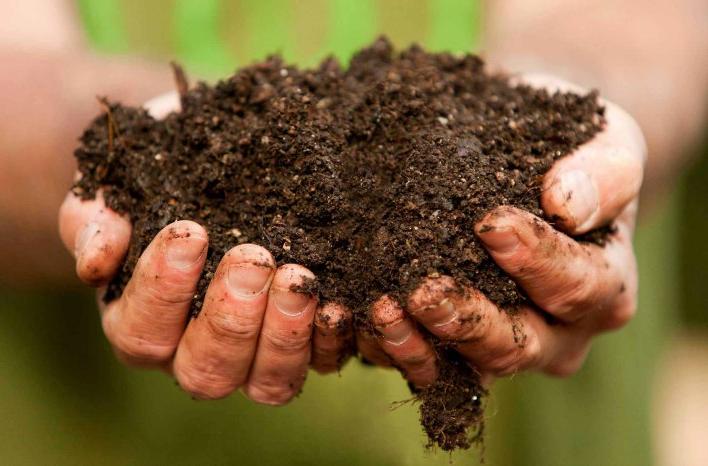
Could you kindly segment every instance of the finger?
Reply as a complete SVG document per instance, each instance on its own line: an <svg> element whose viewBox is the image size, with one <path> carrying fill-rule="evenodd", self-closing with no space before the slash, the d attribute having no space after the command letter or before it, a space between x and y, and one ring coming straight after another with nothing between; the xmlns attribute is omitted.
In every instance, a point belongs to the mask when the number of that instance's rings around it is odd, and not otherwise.
<svg viewBox="0 0 708 466"><path fill-rule="evenodd" d="M313 274L302 266L291 264L282 265L276 272L270 290L264 319L254 361L245 390L246 395L254 401L265 404L281 405L287 402L297 394L304 383L311 352L312 325L317 303L316 298L308 293L295 291L294 288L301 287L314 278Z"/></svg>
<svg viewBox="0 0 708 466"><path fill-rule="evenodd" d="M534 215L513 207L502 206L487 214L476 226L476 232L498 265L513 277L536 305L565 322L574 322L594 311L603 312L611 308L616 300L626 289L635 272L630 234L624 224L618 223L619 231L610 238L604 247L588 243L580 243L558 231Z"/></svg>
<svg viewBox="0 0 708 466"><path fill-rule="evenodd" d="M251 244L243 244L233 248L224 255L208 288L203 307L197 318L191 320L178 346L173 366L174 374L183 389L200 399L218 399L228 395L246 382L256 348L268 297L268 290L275 271L275 260L265 248Z"/></svg>
<svg viewBox="0 0 708 466"><path fill-rule="evenodd" d="M319 373L327 373L339 370L352 354L353 342L352 315L350 311L340 304L328 303L323 306L318 307L315 317L312 347L312 356L311 365Z"/></svg>
<svg viewBox="0 0 708 466"><path fill-rule="evenodd" d="M490 388L494 383L495 382L497 377L490 373L481 373L480 375L480 379L481 385L487 389L491 389Z"/></svg>
<svg viewBox="0 0 708 466"><path fill-rule="evenodd" d="M179 112L181 109L181 104L179 94L175 91L172 91L165 93L151 99L144 104L144 107L153 118L158 120L163 119L171 112Z"/></svg>
<svg viewBox="0 0 708 466"><path fill-rule="evenodd" d="M90 285L97 286L105 284L114 276L124 257L127 252L131 233L131 226L129 220L106 207L102 194L99 192L94 200L82 200L71 191L65 199L61 207L59 217L59 227L62 240L69 251L73 253L76 260L76 272L80 279Z"/></svg>
<svg viewBox="0 0 708 466"><path fill-rule="evenodd" d="M520 84L527 85L537 88L542 88L551 93L560 92L572 92L578 94L584 94L588 92L588 90L572 82L567 81L552 74L535 72L533 72L510 77L510 83L515 86Z"/></svg>
<svg viewBox="0 0 708 466"><path fill-rule="evenodd" d="M408 381L419 387L425 387L433 383L437 377L436 356L431 345L416 327L413 321L408 318L399 304L388 296L383 296L372 305L371 312L372 320L381 337L380 342L381 347L393 361L395 366L400 369Z"/></svg>
<svg viewBox="0 0 708 466"><path fill-rule="evenodd" d="M380 367L392 367L392 360L383 350L380 345L379 340L374 334L359 330L356 333L356 347L362 358L362 362Z"/></svg>
<svg viewBox="0 0 708 466"><path fill-rule="evenodd" d="M104 331L119 357L131 365L148 366L159 366L171 359L186 325L188 314L205 259L208 243L207 234L203 227L191 221L177 221L163 229L155 238L141 256L121 298L108 304L104 312L102 320Z"/></svg>
<svg viewBox="0 0 708 466"><path fill-rule="evenodd" d="M408 303L408 312L427 329L442 340L454 344L456 349L481 372L499 376L504 376L528 369L542 370L552 374L565 375L577 369L582 362L586 352L590 334L583 329L578 330L562 324L550 326L541 315L525 306L511 314L500 310L482 294L473 289L461 290L450 277L441 277L427 280L411 294Z"/></svg>
<svg viewBox="0 0 708 466"><path fill-rule="evenodd" d="M605 102L607 126L590 141L584 144L568 156L557 161L544 177L541 203L546 214L557 220L560 227L571 234L581 234L608 223L620 214L631 201L637 197L641 186L646 155L646 147L640 130L632 118L615 105Z"/></svg>

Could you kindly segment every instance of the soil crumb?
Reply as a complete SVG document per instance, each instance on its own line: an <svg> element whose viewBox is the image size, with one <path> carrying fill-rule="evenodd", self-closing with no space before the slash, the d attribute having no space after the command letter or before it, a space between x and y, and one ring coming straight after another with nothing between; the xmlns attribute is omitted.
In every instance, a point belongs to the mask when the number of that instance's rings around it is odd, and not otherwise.
<svg viewBox="0 0 708 466"><path fill-rule="evenodd" d="M314 272L318 279L304 290L317 293L322 302L335 301L352 309L356 327L373 332L368 311L370 304L384 293L405 304L406 297L427 276L449 275L461 286L474 286L506 312L512 313L528 300L521 289L491 259L474 235L473 227L490 208L509 204L543 217L539 202L541 178L554 162L593 137L604 126L603 110L595 94L550 93L522 85L511 85L508 75L488 73L482 60L474 55L429 54L416 45L397 54L383 37L357 54L346 69L333 59L324 60L316 69L298 69L273 56L211 86L201 82L190 89L183 73L177 72L182 109L157 122L143 110L103 100L103 111L86 130L75 153L82 177L72 189L83 198L93 198L100 187L110 208L130 216L134 229L127 257L104 297L110 301L121 294L142 251L161 228L178 219L191 219L208 228L210 243L206 265L191 309L197 316L208 284L222 255L237 244L254 243L267 247L279 263L300 263ZM421 404L421 421L431 443L444 450L468 447L482 437L484 391L479 376L450 347L430 336L437 349L441 376L433 386L415 393ZM589 238L598 243L606 236L603 232Z"/></svg>

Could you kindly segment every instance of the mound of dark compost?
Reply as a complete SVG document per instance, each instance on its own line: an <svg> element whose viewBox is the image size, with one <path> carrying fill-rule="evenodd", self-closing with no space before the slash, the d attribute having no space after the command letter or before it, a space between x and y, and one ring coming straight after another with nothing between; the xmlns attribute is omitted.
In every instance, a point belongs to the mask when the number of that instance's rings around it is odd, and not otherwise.
<svg viewBox="0 0 708 466"><path fill-rule="evenodd" d="M193 318L198 316L205 290L224 252L240 243L256 243L269 249L279 263L300 263L314 272L319 280L309 288L324 302L336 301L353 310L355 327L372 332L368 309L374 300L386 293L404 303L406 297L426 276L450 275L461 285L477 288L510 314L527 300L522 290L495 264L475 236L473 227L490 208L511 204L543 217L539 202L541 178L554 162L594 136L604 126L603 111L596 94L553 93L510 83L508 75L488 73L480 57L427 53L417 45L397 54L384 38L358 53L346 70L329 58L315 69L301 70L272 57L212 86L200 83L190 90L181 72L176 72L183 110L157 122L145 110L104 101L104 111L85 132L75 153L82 177L72 189L83 198L93 198L100 187L110 208L129 215L134 228L126 260L106 291L106 301L121 295L139 256L160 229L178 219L193 219L207 228L210 239L207 261L192 307ZM415 392L421 404L421 420L432 444L447 450L468 447L482 436L484 391L477 374L450 347L430 336L438 352L441 377L432 387Z"/></svg>

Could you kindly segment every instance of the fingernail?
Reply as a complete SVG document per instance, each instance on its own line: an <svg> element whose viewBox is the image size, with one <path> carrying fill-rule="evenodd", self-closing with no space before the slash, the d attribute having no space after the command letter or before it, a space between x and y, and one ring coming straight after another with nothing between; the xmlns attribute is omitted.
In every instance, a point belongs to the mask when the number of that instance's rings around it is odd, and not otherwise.
<svg viewBox="0 0 708 466"><path fill-rule="evenodd" d="M264 292L267 286L273 271L271 267L262 266L250 263L244 263L242 264L234 264L229 267L227 274L228 283L233 292L237 295L243 298L252 298Z"/></svg>
<svg viewBox="0 0 708 466"><path fill-rule="evenodd" d="M403 320L399 320L398 322L384 326L377 326L376 329L388 343L398 346L406 342L412 334L412 326L407 322Z"/></svg>
<svg viewBox="0 0 708 466"><path fill-rule="evenodd" d="M278 287L271 287L271 294L275 306L279 311L288 316L293 317L301 315L306 309L312 298L312 296L305 293L301 293Z"/></svg>
<svg viewBox="0 0 708 466"><path fill-rule="evenodd" d="M430 310L431 320L433 322L435 327L440 327L449 324L457 319L458 315L455 305L450 300L446 298L438 304L435 308Z"/></svg>
<svg viewBox="0 0 708 466"><path fill-rule="evenodd" d="M578 170L571 170L560 175L558 184L561 194L569 215L572 217L576 228L580 227L590 219L599 207L599 199L597 190L593 181L584 171Z"/></svg>
<svg viewBox="0 0 708 466"><path fill-rule="evenodd" d="M484 225L479 231L479 236L480 238L488 248L494 252L506 254L512 252L518 247L520 240L514 228L508 226L498 227L488 226Z"/></svg>
<svg viewBox="0 0 708 466"><path fill-rule="evenodd" d="M207 244L204 238L189 231L170 231L171 237L167 239L166 261L172 267L179 269L186 269L191 267L201 259L207 249Z"/></svg>
<svg viewBox="0 0 708 466"><path fill-rule="evenodd" d="M74 253L77 258L84 252L89 243L100 231L100 227L98 223L94 222L90 222L83 228L78 236L77 236L75 244Z"/></svg>
<svg viewBox="0 0 708 466"><path fill-rule="evenodd" d="M315 316L315 324L317 327L320 334L325 336L336 335L343 335L350 329L351 321L351 317L341 305L331 302L326 304L318 310Z"/></svg>

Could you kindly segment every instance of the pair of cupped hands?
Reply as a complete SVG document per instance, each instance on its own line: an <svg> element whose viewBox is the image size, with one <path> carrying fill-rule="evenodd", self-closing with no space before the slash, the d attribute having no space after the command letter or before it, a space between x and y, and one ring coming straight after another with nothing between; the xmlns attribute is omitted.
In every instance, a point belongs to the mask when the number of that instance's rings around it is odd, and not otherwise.
<svg viewBox="0 0 708 466"><path fill-rule="evenodd" d="M200 315L190 320L189 311L205 261L209 241L206 229L191 220L179 220L165 227L144 251L121 297L105 305L99 300L103 330L119 359L129 365L159 369L172 374L183 389L199 399L223 398L238 389L255 402L281 406L301 391L309 366L321 373L336 371L351 351L352 338L360 355L379 366L396 366L413 385L424 388L439 375L434 351L424 330L451 344L487 380L529 369L563 377L577 371L586 357L593 335L623 326L635 313L638 281L632 239L646 153L644 139L634 120L619 107L605 100L607 124L603 131L565 158L558 160L544 178L541 199L543 210L562 232L530 213L504 205L488 213L477 225L470 225L498 265L516 281L533 302L511 317L474 288L460 294L450 277L426 278L403 304L383 295L370 308L377 335L353 331L351 312L336 303L321 303L313 296L292 291L314 275L300 264L277 264L268 250L254 244L237 245L224 255L209 286ZM106 207L101 196L85 202L70 192L61 208L59 222L62 240L75 257L77 275L88 284L100 287L111 281L126 254L131 234L130 221ZM616 229L606 246L578 242L571 237L612 222ZM145 104L154 117L161 118L180 107L176 94L166 94ZM552 76L524 76L520 81L550 90L581 90Z"/></svg>

